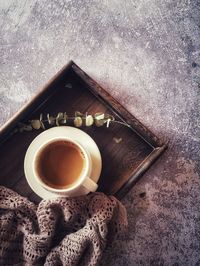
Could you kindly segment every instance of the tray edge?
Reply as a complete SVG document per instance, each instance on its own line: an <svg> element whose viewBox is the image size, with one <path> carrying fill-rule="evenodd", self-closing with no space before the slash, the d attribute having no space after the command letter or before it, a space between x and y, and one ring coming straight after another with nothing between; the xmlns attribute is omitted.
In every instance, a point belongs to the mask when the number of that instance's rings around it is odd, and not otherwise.
<svg viewBox="0 0 200 266"><path fill-rule="evenodd" d="M140 178L153 164L161 155L167 148L167 144L164 144L163 146L155 148L138 166L135 170L133 174L122 186L118 191L114 193L114 196L119 199L121 199L130 191Z"/></svg>

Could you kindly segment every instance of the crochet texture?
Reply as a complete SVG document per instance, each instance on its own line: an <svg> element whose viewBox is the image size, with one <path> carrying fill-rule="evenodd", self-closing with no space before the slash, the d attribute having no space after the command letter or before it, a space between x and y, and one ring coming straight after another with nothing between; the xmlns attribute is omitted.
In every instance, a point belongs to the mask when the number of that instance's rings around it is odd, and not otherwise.
<svg viewBox="0 0 200 266"><path fill-rule="evenodd" d="M127 221L126 210L118 200L112 196L107 196L102 193L93 193L86 196L71 198L59 198L51 200L43 200L37 205L13 191L0 185L0 265L54 265L98 265L103 251L108 243L110 244L114 237L117 237L127 227Z"/></svg>

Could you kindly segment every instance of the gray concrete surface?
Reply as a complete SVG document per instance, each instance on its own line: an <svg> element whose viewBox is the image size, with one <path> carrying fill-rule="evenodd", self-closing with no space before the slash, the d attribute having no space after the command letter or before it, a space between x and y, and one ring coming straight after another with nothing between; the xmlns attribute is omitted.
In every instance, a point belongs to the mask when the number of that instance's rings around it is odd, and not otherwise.
<svg viewBox="0 0 200 266"><path fill-rule="evenodd" d="M131 191L123 201L128 210L129 226L128 234L108 249L103 259L103 265L200 265L200 189L199 164L199 139L200 135L199 120L199 113L200 79L199 73L200 59L199 55L200 39L199 28L200 6L198 0L167 1L157 0L100 0L96 1L64 0L53 1L47 0L36 1L12 0L0 0L0 56L1 60L0 83L0 121L1 125L38 91L41 86L65 64L72 59L87 72L115 97L132 113L161 138L170 141L168 150L163 156ZM138 195L142 192L146 192L146 196L142 198Z"/></svg>

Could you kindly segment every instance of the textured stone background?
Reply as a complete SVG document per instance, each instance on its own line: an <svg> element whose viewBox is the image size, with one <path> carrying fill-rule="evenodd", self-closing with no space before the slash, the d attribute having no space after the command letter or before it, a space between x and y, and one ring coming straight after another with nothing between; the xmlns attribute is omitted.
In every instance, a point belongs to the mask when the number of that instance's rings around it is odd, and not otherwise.
<svg viewBox="0 0 200 266"><path fill-rule="evenodd" d="M199 52L200 40L199 27L200 7L198 1L149 0L100 0L96 1L64 0L53 1L47 0L36 1L12 0L0 0L0 56L1 60L0 83L0 121L1 125L38 91L41 86L65 64L72 59L124 105L131 112L163 140L170 140L169 149L132 190L123 201L128 210L129 226L128 234L110 248L105 255L103 265L200 265L200 211L199 144L200 129L198 122L200 87L199 71L200 61ZM142 198L138 195L142 192L146 192L146 196Z"/></svg>

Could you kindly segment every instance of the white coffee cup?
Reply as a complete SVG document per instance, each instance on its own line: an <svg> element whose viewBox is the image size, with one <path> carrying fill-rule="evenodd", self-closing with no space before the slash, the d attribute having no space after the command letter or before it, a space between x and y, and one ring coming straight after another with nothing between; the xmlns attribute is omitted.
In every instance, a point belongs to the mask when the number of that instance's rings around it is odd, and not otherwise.
<svg viewBox="0 0 200 266"><path fill-rule="evenodd" d="M46 138L40 146L35 147L35 149L31 166L32 168L33 177L39 186L40 186L47 191L48 191L56 195L67 196L73 195L83 187L89 191L87 192L93 192L97 190L98 186L92 179L91 177L92 163L91 157L88 151L77 141L68 137L62 137L64 136L60 137ZM78 147L82 153L84 157L84 167L81 173L77 178L75 182L65 188L55 188L44 182L40 176L39 176L36 165L37 165L36 162L40 153L42 152L42 150L50 144L58 141L65 141L69 142ZM27 160L25 155L25 164ZM26 174L26 166L25 168L25 176ZM30 150L27 150L27 155L29 151Z"/></svg>

